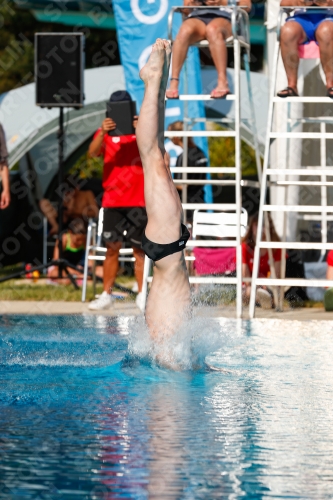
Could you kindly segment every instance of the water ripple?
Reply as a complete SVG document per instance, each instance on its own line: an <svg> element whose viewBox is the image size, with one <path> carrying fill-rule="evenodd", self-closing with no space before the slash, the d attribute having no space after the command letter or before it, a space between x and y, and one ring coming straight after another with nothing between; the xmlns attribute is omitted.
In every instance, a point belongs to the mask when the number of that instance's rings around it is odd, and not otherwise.
<svg viewBox="0 0 333 500"><path fill-rule="evenodd" d="M316 500L333 499L333 417L332 322L302 322L270 320L238 321L218 319L204 323L200 320L190 326L190 339L179 338L187 348L177 356L185 371L170 371L139 357L138 352L146 355L150 348L141 334L143 325L128 318L84 317L6 317L0 318L0 499L151 499L180 499L189 500L290 498ZM210 363L228 369L224 373L191 371L191 356L200 359L207 355ZM122 363L129 345L138 362Z"/></svg>

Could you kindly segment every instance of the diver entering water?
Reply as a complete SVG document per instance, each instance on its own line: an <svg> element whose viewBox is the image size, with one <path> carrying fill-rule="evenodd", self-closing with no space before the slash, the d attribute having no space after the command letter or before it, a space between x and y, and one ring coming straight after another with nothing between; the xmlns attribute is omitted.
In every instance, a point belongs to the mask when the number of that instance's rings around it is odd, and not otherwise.
<svg viewBox="0 0 333 500"><path fill-rule="evenodd" d="M137 140L144 171L144 184L146 207L148 219L142 246L147 255L155 261L153 281L148 298L145 315L150 334L155 340L160 340L165 336L169 336L175 333L190 316L191 308L190 285L183 251L189 236L187 229L184 224L182 206L169 169L167 154L164 147L164 125L165 93L170 63L171 47L169 42L158 38L153 47L148 61L139 74L145 85L145 94L136 131Z"/></svg>

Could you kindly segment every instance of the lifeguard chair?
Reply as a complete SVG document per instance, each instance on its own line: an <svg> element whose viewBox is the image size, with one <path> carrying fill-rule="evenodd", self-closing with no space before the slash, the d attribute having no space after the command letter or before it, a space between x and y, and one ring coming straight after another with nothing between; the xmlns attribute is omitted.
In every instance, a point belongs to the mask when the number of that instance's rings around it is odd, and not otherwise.
<svg viewBox="0 0 333 500"><path fill-rule="evenodd" d="M286 279L286 249L300 250L317 249L321 251L323 257L327 250L333 249L333 243L327 243L327 227L328 213L333 213L333 207L327 205L327 188L333 186L333 182L326 179L333 176L333 167L327 167L326 154L326 139L333 139L333 133L326 132L326 125L333 122L333 117L321 116L296 118L291 118L291 105L298 103L322 103L333 104L333 100L329 97L309 96L281 98L275 95L280 45L280 28L286 13L290 11L290 7L280 8L277 31L277 40L274 54L267 127L264 161L262 177L258 223L257 239L255 248L249 313L252 319L255 313L255 304L256 286L261 285L276 287L281 287L279 295L275 293L276 302L279 309L283 310L284 287L300 286L333 287L333 281L298 278ZM286 242L286 222L288 212L294 212L306 220L318 220L322 223L321 242L306 242L298 241ZM290 143L292 139L320 139L320 165L311 167L290 168L289 161ZM319 186L321 190L321 205L295 204L291 205L287 204L288 186ZM280 279L273 275L267 278L258 278L260 252L260 248L268 248L271 269L273 268L272 249L282 249L281 272ZM267 212L283 212L283 233L281 242L262 241L262 235L263 224L268 228ZM287 140L286 169L270 168L270 154L273 141L282 138ZM273 130L273 117L277 106L287 105L287 131ZM267 190L269 186L283 187L285 191L283 204L274 205L267 202ZM307 44L299 46L299 57L303 59L319 58L319 48L314 41ZM310 124L319 124L320 132L312 132L294 131L301 124ZM308 12L316 13L323 12L323 8L315 7L301 7ZM320 178L316 180L298 180L303 176ZM269 176L275 176L278 180L272 180ZM268 230L265 236L269 236Z"/></svg>
<svg viewBox="0 0 333 500"><path fill-rule="evenodd" d="M236 267L237 277L217 276L206 277L190 276L190 283L211 284L236 284L237 308L236 314L239 319L242 315L242 267L241 234L243 226L241 187L245 185L249 186L258 187L258 183L242 180L241 171L241 114L240 97L241 93L240 84L241 56L243 51L243 59L246 72L249 101L252 119L248 126L252 132L255 149L258 179L261 175L261 165L255 118L255 111L253 103L249 63L250 47L248 13L243 9L235 5L231 16L232 36L226 40L227 47L233 48L234 58L234 94L225 96L227 101L233 101L235 110L233 124L230 119L221 118L212 120L224 124L229 130L192 130L195 124L202 122L206 123L209 119L203 118L189 118L187 102L192 101L214 101L209 94L199 95L188 95L187 61L185 61L183 74L184 82L184 94L179 95L179 100L184 101L184 111L183 116L184 130L175 132L165 131L165 137L182 137L184 146L183 151L183 167L172 167L170 172L182 174L182 178L175 180L175 184L182 185L182 202L184 211L189 210L199 210L235 213L237 230L234 239L222 240L189 240L187 244L188 249L196 247L231 247L236 248ZM233 137L235 141L235 167L189 167L188 162L188 137ZM198 183L212 185L235 185L235 204L207 203L187 203L187 185ZM186 178L189 173L222 174L230 174L235 175L235 180L211 179L197 181ZM182 13L183 6L172 8L169 15L168 23L169 39L173 43L173 36L172 31L175 13ZM146 265L143 288L143 292L146 296L148 283L152 281L150 274L150 265ZM204 40L194 45L200 48L209 47L208 41ZM207 7L191 7L186 5L186 9L198 9ZM208 7L218 9L221 7Z"/></svg>

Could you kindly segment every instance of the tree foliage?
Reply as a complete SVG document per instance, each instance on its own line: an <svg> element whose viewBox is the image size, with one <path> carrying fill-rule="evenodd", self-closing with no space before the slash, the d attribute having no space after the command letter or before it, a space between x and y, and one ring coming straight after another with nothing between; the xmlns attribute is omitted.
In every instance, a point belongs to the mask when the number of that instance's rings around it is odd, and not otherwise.
<svg viewBox="0 0 333 500"><path fill-rule="evenodd" d="M86 40L85 55L87 68L109 65L120 64L119 54L115 31L96 29L71 27L55 23L44 23L37 21L29 11L18 9L13 2L6 0L0 3L0 94L34 81L34 33L39 32L63 32L84 31Z"/></svg>

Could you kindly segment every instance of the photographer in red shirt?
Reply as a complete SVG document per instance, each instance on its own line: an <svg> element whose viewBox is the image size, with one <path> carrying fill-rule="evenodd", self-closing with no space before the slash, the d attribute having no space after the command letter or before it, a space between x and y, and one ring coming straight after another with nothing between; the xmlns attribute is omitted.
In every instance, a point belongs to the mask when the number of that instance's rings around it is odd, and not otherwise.
<svg viewBox="0 0 333 500"><path fill-rule="evenodd" d="M97 131L89 147L89 156L94 157L102 155L104 159L103 180L103 191L102 205L104 209L103 232L103 238L107 248L103 271L103 278L104 290L101 296L89 304L89 309L96 310L107 309L112 306L111 291L116 278L119 265L119 252L123 242L128 242L133 249L135 260L135 275L137 280L139 293L136 300L137 306L142 309L142 289L144 258L144 253L141 249L141 238L147 223L144 195L144 181L142 165L137 145L135 134L123 136L109 136L108 132L117 128L114 120L110 118L103 119L101 128ZM111 94L110 101L115 102L133 100L127 91L118 91ZM136 128L138 116L134 116L133 127Z"/></svg>

